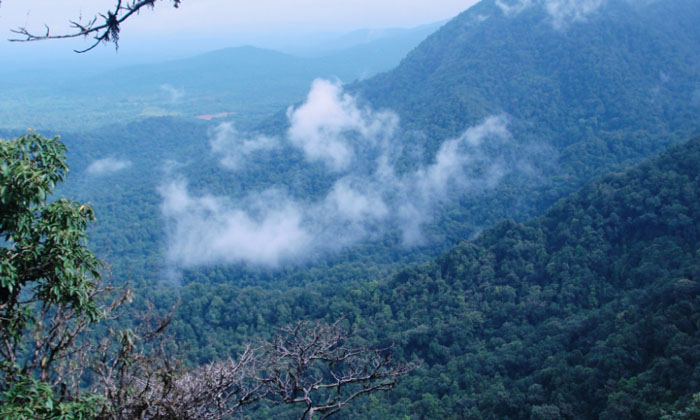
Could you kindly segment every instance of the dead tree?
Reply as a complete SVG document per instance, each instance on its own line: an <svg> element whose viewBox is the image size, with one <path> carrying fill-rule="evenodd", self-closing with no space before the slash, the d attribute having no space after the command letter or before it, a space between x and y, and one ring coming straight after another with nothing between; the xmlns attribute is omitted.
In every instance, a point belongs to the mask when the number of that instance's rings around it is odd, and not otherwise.
<svg viewBox="0 0 700 420"><path fill-rule="evenodd" d="M340 320L332 324L306 321L279 329L279 333L271 340L262 344L263 375L259 379L267 387L269 399L282 403L303 406L300 420L313 420L317 414L324 419L336 413L357 397L377 391L393 389L399 377L409 372L414 367L404 364L394 364L391 359L390 349L373 349L365 346L350 344L350 330L340 327Z"/></svg>
<svg viewBox="0 0 700 420"><path fill-rule="evenodd" d="M163 331L169 320L154 323L152 318L143 322L140 331L118 333L115 339L104 339L99 349L93 350L99 357L90 361L92 392L104 395L107 404L98 420L124 420L137 418L148 420L223 420L239 414L244 406L257 402L298 405L303 409L299 417L303 420L324 419L336 413L359 396L373 392L392 389L398 378L411 370L413 366L392 363L389 349L375 349L361 345L351 345L349 330L340 326L341 321L331 324L315 321L307 321L281 328L274 338L248 347L235 359L217 362L189 370L184 368L172 355L172 338L164 335Z"/></svg>
<svg viewBox="0 0 700 420"><path fill-rule="evenodd" d="M157 336L139 336L139 332L122 334L116 348L107 340L102 341L99 358L89 362L93 392L104 396L106 403L101 413L95 420L220 420L229 418L243 406L254 402L264 397L266 392L262 384L254 380L259 360L254 348L247 347L235 361L231 359L210 364L192 369L185 369L177 358L173 357L168 346L170 339L156 338L155 346L149 346L149 341Z"/></svg>

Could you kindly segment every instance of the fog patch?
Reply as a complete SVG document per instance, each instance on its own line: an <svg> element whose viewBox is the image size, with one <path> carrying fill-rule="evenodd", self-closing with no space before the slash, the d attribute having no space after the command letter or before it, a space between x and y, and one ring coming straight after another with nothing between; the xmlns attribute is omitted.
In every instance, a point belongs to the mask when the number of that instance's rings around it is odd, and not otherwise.
<svg viewBox="0 0 700 420"><path fill-rule="evenodd" d="M190 192L184 179L172 180L161 186L162 207L169 238L168 259L172 266L182 268L221 263L246 263L274 268L284 264L301 263L367 240L378 239L391 232L399 232L406 247L425 243L424 225L434 222L440 206L447 205L465 196L494 188L507 173L519 170L517 165L507 165L504 155L513 150L513 140L508 129L508 116L502 115L492 116L454 138L444 141L429 164L414 163L413 169L400 171L395 162L404 141L398 130L398 118L392 113L359 106L356 98L346 93L336 83L316 81L305 103L289 112L290 128L286 139L277 140L304 151L323 140L321 135L327 131L348 153L342 174L333 154L304 153L308 165L323 159L335 180L324 196L314 201L303 201L291 196L282 188L253 192L237 199ZM211 147L222 153L230 149L240 150L243 137L230 125L219 125ZM342 132L349 127L352 135ZM240 169L237 161L231 168ZM256 146L253 150L264 151Z"/></svg>
<svg viewBox="0 0 700 420"><path fill-rule="evenodd" d="M132 164L131 160L120 159L109 157L107 158L99 159L92 162L86 169L87 174L94 176L104 176L116 173L129 168Z"/></svg>
<svg viewBox="0 0 700 420"><path fill-rule="evenodd" d="M375 147L394 135L398 125L398 116L392 112L375 112L365 107L360 107L354 97L344 92L339 83L317 78L313 83L305 102L296 108L290 107L287 112L290 125L286 135L291 143L302 150L307 160L323 162L331 170L337 172L345 170L353 163L358 151Z"/></svg>
<svg viewBox="0 0 700 420"><path fill-rule="evenodd" d="M495 5L501 10L504 15L509 17L518 15L523 11L533 5L533 0L496 0Z"/></svg>
<svg viewBox="0 0 700 420"><path fill-rule="evenodd" d="M245 208L227 198L208 195L194 196L189 192L185 180L176 180L163 186L158 190L163 198L161 211L166 220L170 240L167 256L170 262L181 268L202 265L225 263L248 262L254 264L275 267L281 263L300 256L306 251L311 238L301 225L303 214L302 210L290 200L273 191L264 192L257 197L247 200Z"/></svg>
<svg viewBox="0 0 700 420"><path fill-rule="evenodd" d="M508 118L504 115L487 117L480 125L469 128L458 138L445 141L437 152L434 162L402 177L397 185L403 196L397 212L404 243L408 245L415 245L424 242L422 229L425 224L433 221L436 213L436 206L447 203L464 196L482 192L496 187L506 174L517 167L507 167L505 157L484 152L485 141L491 147L505 151L510 150L512 138L507 128Z"/></svg>
<svg viewBox="0 0 700 420"><path fill-rule="evenodd" d="M219 125L214 129L210 139L210 145L211 151L219 157L220 164L226 168L233 170L240 170L244 168L249 159L253 158L258 153L271 151L280 147L279 140L273 137L259 135L250 137L241 135L235 128L232 123L227 122Z"/></svg>
<svg viewBox="0 0 700 420"><path fill-rule="evenodd" d="M161 84L160 89L169 95L170 101L171 102L178 102L183 96L184 98L185 93L184 89L180 89L176 88L169 84Z"/></svg>
<svg viewBox="0 0 700 420"><path fill-rule="evenodd" d="M588 16L594 13L604 4L605 0L496 0L495 4L505 16L510 17L516 16L527 9L533 6L538 6L543 7L551 19L551 23L554 28L558 30L564 29L570 24L576 22L585 22Z"/></svg>
<svg viewBox="0 0 700 420"><path fill-rule="evenodd" d="M552 23L555 29L561 29L573 22L585 22L588 16L598 10L602 5L605 0L546 0L545 7L552 19Z"/></svg>

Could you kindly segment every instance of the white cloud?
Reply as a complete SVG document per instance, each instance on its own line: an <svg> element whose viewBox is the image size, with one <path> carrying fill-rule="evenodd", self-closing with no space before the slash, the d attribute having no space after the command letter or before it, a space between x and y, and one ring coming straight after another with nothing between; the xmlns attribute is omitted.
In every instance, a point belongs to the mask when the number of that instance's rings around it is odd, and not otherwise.
<svg viewBox="0 0 700 420"><path fill-rule="evenodd" d="M90 164L86 170L88 174L95 176L100 176L112 174L123 170L129 168L132 164L132 162L128 160L112 158L111 156L107 158L99 159L94 161Z"/></svg>
<svg viewBox="0 0 700 420"><path fill-rule="evenodd" d="M251 138L247 138L239 133L232 124L227 122L221 124L214 129L210 142L211 151L220 156L220 162L224 167L234 170L239 170L243 168L248 160L253 157L256 153L273 150L280 146L278 139L266 136L255 136Z"/></svg>
<svg viewBox="0 0 700 420"><path fill-rule="evenodd" d="M301 149L309 161L322 161L332 171L341 171L347 169L355 158L358 151L374 147L393 136L398 125L398 116L391 112L374 112L366 108L360 108L355 98L343 91L340 84L317 78L313 83L305 102L297 108L290 107L287 113L290 125L287 135L291 143Z"/></svg>
<svg viewBox="0 0 700 420"><path fill-rule="evenodd" d="M602 5L604 0L546 0L545 7L552 19L553 26L557 29L561 29L573 22L584 22L588 16L598 10Z"/></svg>
<svg viewBox="0 0 700 420"><path fill-rule="evenodd" d="M247 209L241 208L227 199L208 195L196 196L191 195L184 181L173 181L159 189L163 198L162 211L166 219L171 241L168 250L168 259L179 267L220 263L248 262L259 265L276 266L300 255L307 250L310 237L302 226L302 210L291 200L286 199L273 191L265 192L255 199L246 203L254 207Z"/></svg>
<svg viewBox="0 0 700 420"><path fill-rule="evenodd" d="M173 102L177 102L183 97L185 93L184 89L178 89L168 84L161 84L160 89L170 95L170 101Z"/></svg>
<svg viewBox="0 0 700 420"><path fill-rule="evenodd" d="M325 200L324 210L330 214L337 215L339 219L358 223L368 219L382 219L389 214L389 210L382 196L381 191L370 187L366 183L363 189L352 186L349 178L343 178L336 182Z"/></svg>
<svg viewBox="0 0 700 420"><path fill-rule="evenodd" d="M313 141L322 141L319 127L334 127L327 132L352 152L350 160L361 156L365 165L348 165L323 197L313 202L296 200L280 190L266 190L235 200L203 194L194 196L183 181L173 181L160 188L163 199L162 211L167 221L170 243L168 255L171 263L180 268L207 264L244 262L272 267L295 261L300 262L370 239L376 239L393 230L400 230L406 247L424 242L423 226L434 220L438 207L467 195L493 188L511 168L506 168L498 154L508 152L512 145L506 116L494 116L467 130L458 137L444 141L430 164L420 164L418 158L412 171L397 171L394 161L403 141L399 134L394 113L358 107L355 99L334 83L316 81L306 103L290 113L289 143L305 152ZM240 149L240 137L230 125L222 124L217 131L211 146L220 153L227 149L221 145L239 144L230 148ZM305 153L308 162L315 162L323 155L326 162L337 163L330 154ZM354 137L344 134L336 127L352 127ZM255 147L250 148L262 152L269 149Z"/></svg>
<svg viewBox="0 0 700 420"><path fill-rule="evenodd" d="M516 168L506 169L501 157L488 154L483 151L482 147L486 141L499 143L497 148L505 152L510 146L511 137L507 128L508 120L503 114L499 116L491 116L478 125L467 129L459 138L446 140L437 152L434 162L402 177L399 182L404 197L397 211L404 242L408 244L417 244L423 241L422 226L435 218L435 208L439 204L471 194L494 188L507 172Z"/></svg>
<svg viewBox="0 0 700 420"><path fill-rule="evenodd" d="M508 16L512 16L516 15L520 13L529 7L533 5L533 0L514 0L516 1L508 0L505 1L501 0L496 0L495 4L497 5L504 15Z"/></svg>
<svg viewBox="0 0 700 420"><path fill-rule="evenodd" d="M574 22L582 22L586 20L588 16L597 11L603 4L605 0L496 0L496 4L505 16L515 16L527 9L536 5L543 7L551 18L551 23L554 28L559 30Z"/></svg>

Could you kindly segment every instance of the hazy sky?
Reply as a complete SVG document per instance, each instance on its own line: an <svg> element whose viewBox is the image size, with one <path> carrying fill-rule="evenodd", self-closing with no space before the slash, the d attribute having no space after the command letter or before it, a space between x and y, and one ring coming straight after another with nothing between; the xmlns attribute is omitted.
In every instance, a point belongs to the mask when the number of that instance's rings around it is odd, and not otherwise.
<svg viewBox="0 0 700 420"><path fill-rule="evenodd" d="M114 6L115 0L2 0L0 7L0 55L6 67L21 68L71 63L75 66L106 66L131 62L159 61L163 59L185 57L204 51L239 45L252 45L292 52L325 36L328 38L357 29L368 28L411 27L452 18L478 1L476 0L241 0L183 0L180 9L174 9L170 0L160 0L154 10L146 10L123 24L118 57L111 46L100 47L85 57L76 57L72 50L84 48L90 45L85 39L27 43L10 43L5 40L14 36L9 30L23 26L38 34L44 32L44 24L49 25L53 34L69 31L68 21L82 17L83 21Z"/></svg>
<svg viewBox="0 0 700 420"><path fill-rule="evenodd" d="M409 27L450 18L474 4L476 0L271 0L244 1L228 0L184 0L179 10L169 6L169 0L161 0L153 12L148 11L129 22L128 27L133 34L182 34L188 31L210 34L235 33L241 32L250 33L276 32L288 30L310 31L325 30L347 30L370 27ZM3 0L0 9L0 30L6 34L11 27L24 26L40 29L45 22L57 30L70 19L91 16L112 6L115 0Z"/></svg>

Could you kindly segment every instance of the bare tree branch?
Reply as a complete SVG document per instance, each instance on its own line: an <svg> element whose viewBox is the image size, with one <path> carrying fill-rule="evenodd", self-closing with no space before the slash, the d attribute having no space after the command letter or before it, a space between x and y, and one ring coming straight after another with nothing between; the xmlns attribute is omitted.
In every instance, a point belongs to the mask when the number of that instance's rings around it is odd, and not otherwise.
<svg viewBox="0 0 700 420"><path fill-rule="evenodd" d="M95 41L88 47L81 50L73 50L78 53L83 53L91 50L101 43L113 42L117 49L121 27L121 24L134 15L139 13L144 7L153 8L157 2L162 0L132 0L128 1L118 0L114 8L91 18L87 22L75 21L70 21L70 27L73 32L61 34L51 34L50 28L45 25L45 32L41 34L30 32L26 27L22 27L12 30L12 32L21 36L21 38L8 39L12 42L25 42L40 41L52 39L63 39L83 37L91 37ZM179 7L181 0L170 0L175 8Z"/></svg>
<svg viewBox="0 0 700 420"><path fill-rule="evenodd" d="M279 329L279 333L273 339L262 346L265 363L263 375L260 379L269 389L269 398L283 403L304 405L300 420L312 420L317 413L324 419L334 414L357 397L376 391L392 389L399 378L415 368L411 365L393 363L388 349L373 349L348 343L352 334L346 329L340 326L342 320L329 324L317 322L298 322L297 324Z"/></svg>
<svg viewBox="0 0 700 420"><path fill-rule="evenodd" d="M92 362L91 373L100 380L94 381L92 392L103 394L109 402L99 420L124 420L137 418L149 420L221 420L235 416L243 406L262 401L303 406L300 419L313 420L316 415L324 419L336 413L359 396L373 392L392 389L398 378L411 370L414 366L393 364L387 349L373 349L348 344L349 332L339 326L339 322L330 325L320 322L302 322L283 328L272 340L246 347L237 359L217 362L189 370L184 369L168 350L172 340L160 333L150 333L157 324L147 321L147 327L129 334L117 334L118 346L114 347L114 340L103 340L101 348L90 350L94 354L101 355ZM149 346L149 340L156 340L158 344Z"/></svg>

